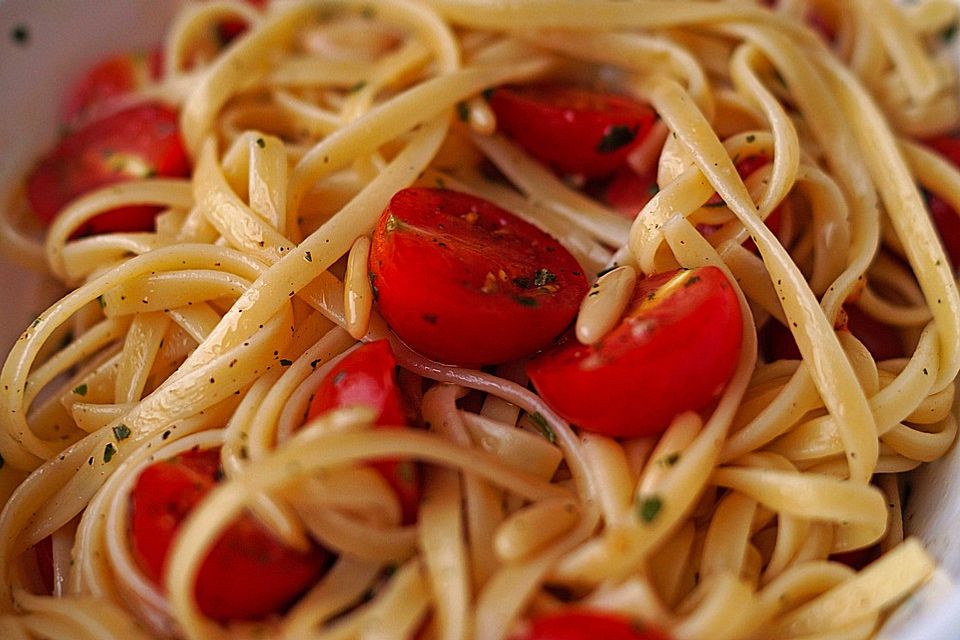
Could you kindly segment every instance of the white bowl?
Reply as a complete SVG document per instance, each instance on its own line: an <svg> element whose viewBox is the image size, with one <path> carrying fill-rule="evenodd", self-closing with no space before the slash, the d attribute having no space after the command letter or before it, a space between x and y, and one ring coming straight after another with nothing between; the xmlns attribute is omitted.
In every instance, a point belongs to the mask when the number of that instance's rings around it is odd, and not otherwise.
<svg viewBox="0 0 960 640"><path fill-rule="evenodd" d="M178 4L177 0L0 0L0 194L5 194L20 179L38 153L52 145L57 135L57 108L65 86L81 72L106 54L150 46L158 41ZM945 458L925 466L912 476L913 494L907 515L908 532L921 538L941 563L942 571L922 590L901 607L884 628L881 640L957 640L960 636L960 590L954 584L960 575L960 457L956 446ZM0 292L10 304L0 325L0 354L5 354L18 335L51 301L38 276L0 258ZM13 36L16 29L26 29L25 41Z"/></svg>

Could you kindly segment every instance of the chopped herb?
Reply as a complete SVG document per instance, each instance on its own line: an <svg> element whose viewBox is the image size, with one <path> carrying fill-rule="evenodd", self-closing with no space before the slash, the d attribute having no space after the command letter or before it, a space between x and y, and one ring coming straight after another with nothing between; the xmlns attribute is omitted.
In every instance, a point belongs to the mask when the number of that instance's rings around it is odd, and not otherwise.
<svg viewBox="0 0 960 640"><path fill-rule="evenodd" d="M539 412L535 412L528 415L531 422L534 426L550 444L556 444L556 434L543 416Z"/></svg>
<svg viewBox="0 0 960 640"><path fill-rule="evenodd" d="M288 359L280 359L280 362L279 360L280 365L285 367L293 365L293 361L292 361Z"/></svg>
<svg viewBox="0 0 960 640"><path fill-rule="evenodd" d="M376 281L376 274L372 272L368 272L368 279L370 284L374 301L377 301L379 296L379 291L375 283Z"/></svg>
<svg viewBox="0 0 960 640"><path fill-rule="evenodd" d="M611 153L631 143L636 137L639 128L638 126L630 127L626 125L611 125L605 130L602 138L595 149L599 153Z"/></svg>
<svg viewBox="0 0 960 640"><path fill-rule="evenodd" d="M942 42L946 44L952 43L956 38L958 30L958 23L953 23L942 32L941 31L940 37Z"/></svg>
<svg viewBox="0 0 960 640"><path fill-rule="evenodd" d="M166 430L162 435L162 440L166 440L170 437L171 433L171 431L170 430Z"/></svg>
<svg viewBox="0 0 960 640"><path fill-rule="evenodd" d="M533 308L538 306L537 300L532 297L515 295L511 297L515 300L514 301L523 306Z"/></svg>
<svg viewBox="0 0 960 640"><path fill-rule="evenodd" d="M261 148L265 148L266 144L264 139L262 137L258 137L256 141L257 146Z"/></svg>
<svg viewBox="0 0 960 640"><path fill-rule="evenodd" d="M117 451L112 443L108 443L104 449L103 458L103 463L109 463L115 455Z"/></svg>
<svg viewBox="0 0 960 640"><path fill-rule="evenodd" d="M30 39L30 33L28 27L23 24L16 24L11 30L10 34L13 41L19 45L26 45Z"/></svg>
<svg viewBox="0 0 960 640"><path fill-rule="evenodd" d="M757 137L753 134L749 134L748 136L747 134L746 141L747 143L751 143L755 142L756 138Z"/></svg>
<svg viewBox="0 0 960 640"><path fill-rule="evenodd" d="M37 316L39 317L35 318L31 325L32 329L33 328L37 327L40 323L41 321L41 317Z"/></svg>
<svg viewBox="0 0 960 640"><path fill-rule="evenodd" d="M435 180L435 184L438 189L446 189L446 184L443 178L438 176Z"/></svg>
<svg viewBox="0 0 960 640"><path fill-rule="evenodd" d="M488 102L490 101L495 90L494 88L490 88L483 90L481 94L484 99Z"/></svg>
<svg viewBox="0 0 960 640"><path fill-rule="evenodd" d="M648 195L653 196L657 195L658 194L660 189L658 184L654 183L649 186L648 185L647 191Z"/></svg>
<svg viewBox="0 0 960 640"><path fill-rule="evenodd" d="M600 291L598 290L593 290L595 291L591 291L588 295L588 297L592 297L598 295Z"/></svg>
<svg viewBox="0 0 960 640"><path fill-rule="evenodd" d="M73 389L73 393L80 396L86 396L88 389L88 385L84 383L79 385Z"/></svg>
<svg viewBox="0 0 960 640"><path fill-rule="evenodd" d="M361 9L360 14L363 18L368 19L372 19L376 16L376 12L373 6L369 5L364 5Z"/></svg>
<svg viewBox="0 0 960 640"><path fill-rule="evenodd" d="M105 309L106 305L106 302L103 296L104 295L97 296L97 300L101 309Z"/></svg>
<svg viewBox="0 0 960 640"><path fill-rule="evenodd" d="M557 280L557 276L545 268L541 268L536 273L534 279L534 285L538 287L543 287L548 284L553 283Z"/></svg>
<svg viewBox="0 0 960 640"><path fill-rule="evenodd" d="M693 285L700 281L702 279L698 276L689 276L684 283L684 287L688 287Z"/></svg>
<svg viewBox="0 0 960 640"><path fill-rule="evenodd" d="M637 507L638 514L643 521L648 524L653 522L663 507L662 499L658 495L654 495L638 500Z"/></svg>
<svg viewBox="0 0 960 640"><path fill-rule="evenodd" d="M304 259L308 262L312 262L312 255L310 251L306 251L304 257Z"/></svg>
<svg viewBox="0 0 960 640"><path fill-rule="evenodd" d="M714 202L708 202L702 206L706 208L719 208L727 206L725 201L719 199Z"/></svg>
<svg viewBox="0 0 960 640"><path fill-rule="evenodd" d="M361 90L368 84L364 81L359 81L347 89L348 93L355 93Z"/></svg>
<svg viewBox="0 0 960 640"><path fill-rule="evenodd" d="M673 452L657 461L662 466L672 467L679 461L680 457L680 452Z"/></svg>
<svg viewBox="0 0 960 640"><path fill-rule="evenodd" d="M470 117L471 112L469 107L464 101L459 101L456 106L459 119L464 122L468 122Z"/></svg>
<svg viewBox="0 0 960 640"><path fill-rule="evenodd" d="M131 435L131 430L126 425L122 423L113 428L113 433L117 441L121 441L127 438Z"/></svg>
<svg viewBox="0 0 960 640"><path fill-rule="evenodd" d="M334 377L332 381L334 386L338 386L345 379L347 375L345 371L339 371Z"/></svg>

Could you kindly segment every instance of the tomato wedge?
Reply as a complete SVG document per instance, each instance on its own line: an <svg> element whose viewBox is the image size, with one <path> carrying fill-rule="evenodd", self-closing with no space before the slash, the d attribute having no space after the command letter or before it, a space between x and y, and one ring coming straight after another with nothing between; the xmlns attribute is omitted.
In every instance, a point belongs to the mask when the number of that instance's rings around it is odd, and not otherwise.
<svg viewBox="0 0 960 640"><path fill-rule="evenodd" d="M313 397L308 415L309 420L331 409L361 405L371 407L377 411L376 425L383 427L401 427L410 423L396 379L396 361L387 340L379 340L361 346L342 359L324 378ZM395 492L401 504L404 524L411 524L416 521L421 495L420 471L418 466L407 460L379 460L370 463L383 477Z"/></svg>
<svg viewBox="0 0 960 640"><path fill-rule="evenodd" d="M373 237L369 268L380 312L400 338L418 352L445 363L473 366L516 360L545 347L571 323L587 290L587 281L575 259L552 237L491 203L473 196L445 189L410 188L397 192L383 213Z"/></svg>
<svg viewBox="0 0 960 640"><path fill-rule="evenodd" d="M34 213L43 224L49 225L62 208L75 198L97 188L126 180L155 176L181 177L189 175L190 163L181 140L176 111L159 104L143 104L106 117L65 136L54 150L34 167L27 180L27 197ZM148 231L153 229L153 220L160 209L150 206L131 206L105 212L91 220L78 231L77 236L117 231Z"/></svg>
<svg viewBox="0 0 960 640"><path fill-rule="evenodd" d="M624 164L629 153L644 140L657 118L656 113L648 106L621 95L603 93L567 85L538 85L516 86L510 85L496 88L490 96L490 105L496 115L498 126L533 156L561 173L597 177L609 174Z"/></svg>
<svg viewBox="0 0 960 640"><path fill-rule="evenodd" d="M105 106L119 98L156 81L162 76L163 66L162 51L158 46L147 52L130 52L117 54L107 57L96 64L67 91L67 98L62 109L62 121L69 126L76 124L95 109Z"/></svg>
<svg viewBox="0 0 960 640"><path fill-rule="evenodd" d="M617 212L629 219L634 219L659 190L655 171L643 174L639 174L629 167L622 167L616 171L606 188L603 195L607 204Z"/></svg>
<svg viewBox="0 0 960 640"><path fill-rule="evenodd" d="M611 436L637 436L657 434L665 430L674 416L684 411L703 409L717 397L733 373L739 356L742 334L740 307L736 294L722 271L714 266L653 275L638 282L633 300L620 324L595 345L588 347L571 339L529 363L527 371L538 393L562 417L585 430Z"/></svg>
<svg viewBox="0 0 960 640"><path fill-rule="evenodd" d="M520 633L512 635L510 640L668 640L667 636L653 628L619 615L605 612L581 610L546 615L530 621Z"/></svg>
<svg viewBox="0 0 960 640"><path fill-rule="evenodd" d="M202 614L219 621L261 618L285 608L319 578L325 568L327 553L316 546L308 553L300 553L281 544L250 515L244 515L228 527L201 565L195 593ZM170 546L183 520L214 486L220 477L218 449L191 451L150 465L139 476L131 497L131 527L135 557L147 575L161 585Z"/></svg>

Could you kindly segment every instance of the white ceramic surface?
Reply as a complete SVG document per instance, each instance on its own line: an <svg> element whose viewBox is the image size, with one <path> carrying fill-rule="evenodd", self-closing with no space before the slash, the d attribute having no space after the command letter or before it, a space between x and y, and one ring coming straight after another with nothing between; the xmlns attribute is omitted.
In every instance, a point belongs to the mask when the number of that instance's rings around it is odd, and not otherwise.
<svg viewBox="0 0 960 640"><path fill-rule="evenodd" d="M178 3L174 0L0 0L0 194L6 194L39 152L55 141L57 104L65 86L79 72L106 54L155 43ZM947 457L918 471L913 480L913 494L907 520L910 533L920 536L942 564L942 573L923 591L910 599L889 622L881 636L883 640L960 640L960 591L952 583L960 580L960 455L956 446ZM6 307L0 319L0 355L5 354L18 335L47 304L51 292L40 286L40 278L0 257L0 303ZM26 28L27 38L22 43L12 35L16 28Z"/></svg>

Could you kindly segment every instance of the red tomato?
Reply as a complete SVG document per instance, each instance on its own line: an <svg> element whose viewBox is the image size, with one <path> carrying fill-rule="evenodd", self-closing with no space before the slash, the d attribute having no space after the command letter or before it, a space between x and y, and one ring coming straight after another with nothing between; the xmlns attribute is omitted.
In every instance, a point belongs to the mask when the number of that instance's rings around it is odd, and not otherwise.
<svg viewBox="0 0 960 640"><path fill-rule="evenodd" d="M605 612L582 610L551 614L530 621L520 633L512 636L510 640L668 640L667 636L657 630L619 615Z"/></svg>
<svg viewBox="0 0 960 640"><path fill-rule="evenodd" d="M713 266L686 271L676 271L648 277L638 282L633 300L620 324L595 345L588 347L570 339L530 363L527 370L536 389L546 402L564 418L585 430L611 436L640 436L661 433L678 412L703 409L716 398L734 371L739 355L742 336L741 315L737 296L722 271Z"/></svg>
<svg viewBox="0 0 960 640"><path fill-rule="evenodd" d="M90 124L64 137L53 151L35 166L27 181L27 195L33 211L42 223L48 225L65 205L77 197L97 188L130 179L154 176L187 176L190 172L190 163L181 141L176 112L160 104L145 104L124 110ZM132 206L105 212L93 219L78 231L77 236L116 231L151 231L158 208L149 206Z"/></svg>
<svg viewBox="0 0 960 640"><path fill-rule="evenodd" d="M217 25L217 36L222 44L227 44L245 32L248 26L243 20L227 20ZM265 7L267 0L246 0L247 3L261 10Z"/></svg>
<svg viewBox="0 0 960 640"><path fill-rule="evenodd" d="M318 547L304 554L282 545L250 515L244 515L226 529L201 566L196 585L196 596L200 610L207 616L218 621L261 618L285 608L319 578L325 566L326 553ZM145 573L157 583L161 583L170 546L182 522L196 505L215 485L219 477L219 451L214 449L187 452L173 458L157 462L146 468L139 477L131 497L131 524L134 552Z"/></svg>
<svg viewBox="0 0 960 640"><path fill-rule="evenodd" d="M342 359L325 377L314 395L308 415L309 419L335 408L363 405L374 408L378 412L375 423L379 426L393 427L407 425L408 421L395 375L396 361L387 340L379 340L361 346ZM409 460L380 460L372 463L395 492L401 504L404 524L410 524L416 521L421 493L419 468Z"/></svg>
<svg viewBox="0 0 960 640"><path fill-rule="evenodd" d="M473 196L445 189L410 188L398 192L384 211L373 237L369 269L380 311L395 332L415 350L445 363L474 366L516 360L546 346L571 323L587 290L587 282L576 260L552 237L489 202Z"/></svg>
<svg viewBox="0 0 960 640"><path fill-rule="evenodd" d="M960 215L950 205L935 194L925 193L929 210L936 226L949 258L955 271L960 267ZM927 145L950 161L955 166L960 168L960 131L925 141Z"/></svg>
<svg viewBox="0 0 960 640"><path fill-rule="evenodd" d="M102 60L91 68L85 75L68 90L67 97L63 107L63 121L69 125L75 124L96 107L100 107L122 96L126 95L159 79L162 74L163 61L161 48L157 47L147 52L133 52L112 55Z"/></svg>
<svg viewBox="0 0 960 640"><path fill-rule="evenodd" d="M570 86L548 85L498 87L490 97L490 105L497 117L498 127L512 137L533 156L561 173L596 177L609 174L624 164L628 154L643 141L658 116L650 107L623 96L597 92Z"/></svg>
<svg viewBox="0 0 960 640"><path fill-rule="evenodd" d="M52 538L50 535L41 540L33 547L36 555L37 564L42 582L48 594L52 594L54 590L54 576Z"/></svg>
<svg viewBox="0 0 960 640"><path fill-rule="evenodd" d="M902 341L896 329L875 319L855 306L844 306L846 323L836 328L840 330L848 330L861 341L874 358L879 361L903 357L904 353ZM775 320L771 320L762 330L763 334L761 341L765 348L765 352L769 360L788 359L800 359L801 355L791 332L784 326Z"/></svg>
<svg viewBox="0 0 960 640"><path fill-rule="evenodd" d="M607 203L616 211L629 219L634 219L641 210L653 197L659 189L655 170L643 175L637 173L629 167L623 167L616 172L605 190L604 197Z"/></svg>

